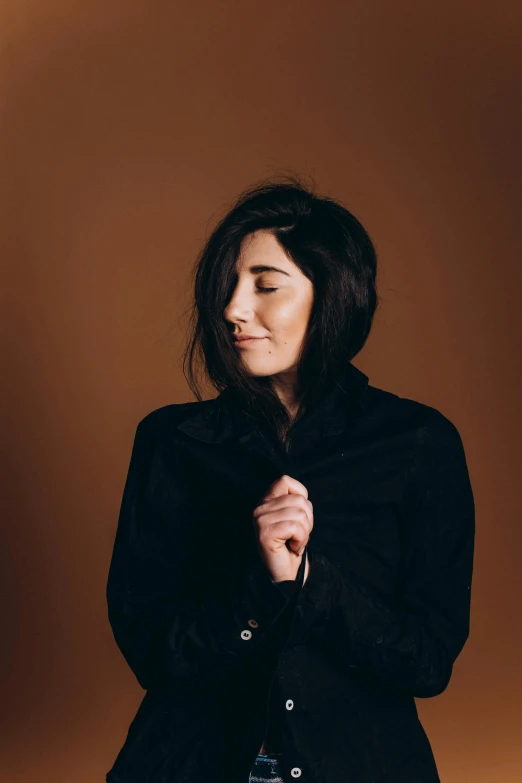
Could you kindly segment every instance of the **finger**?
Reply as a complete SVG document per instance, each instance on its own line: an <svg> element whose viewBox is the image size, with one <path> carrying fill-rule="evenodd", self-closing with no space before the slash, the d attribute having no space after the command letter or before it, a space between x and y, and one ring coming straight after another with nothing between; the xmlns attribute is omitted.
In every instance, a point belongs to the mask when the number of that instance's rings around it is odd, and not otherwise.
<svg viewBox="0 0 522 783"><path fill-rule="evenodd" d="M277 541L283 543L295 554L299 554L307 543L309 534L303 519L285 519L272 523L267 530L266 535L271 541Z"/></svg>
<svg viewBox="0 0 522 783"><path fill-rule="evenodd" d="M313 525L313 507L310 501L301 496L295 494L292 496L288 495L280 496L276 498L266 500L266 501L255 508L254 513L256 517L284 509L288 510L295 509L303 509L306 513L310 529Z"/></svg>
<svg viewBox="0 0 522 783"><path fill-rule="evenodd" d="M298 524L308 538L312 529L309 518L305 510L301 508L291 507L288 507L268 512L262 515L263 519L262 528L266 531L266 535L271 536L274 532L274 526L281 525L281 523L290 524ZM279 528L275 528L275 532L279 534Z"/></svg>
<svg viewBox="0 0 522 783"><path fill-rule="evenodd" d="M267 495L270 496L278 496L282 494L287 494L291 493L304 495L304 497L308 498L308 490L303 484L296 479L286 474L285 474L270 485Z"/></svg>

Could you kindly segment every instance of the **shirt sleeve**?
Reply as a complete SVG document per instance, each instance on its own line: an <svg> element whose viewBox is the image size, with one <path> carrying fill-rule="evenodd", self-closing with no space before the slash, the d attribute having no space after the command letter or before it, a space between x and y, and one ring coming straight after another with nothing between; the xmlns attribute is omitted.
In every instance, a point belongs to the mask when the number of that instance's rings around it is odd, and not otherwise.
<svg viewBox="0 0 522 783"><path fill-rule="evenodd" d="M222 679L268 641L274 627L280 628L286 615L290 624L296 595L303 583L305 560L303 556L296 580L286 584L274 582L260 557L254 560L239 591L224 593L218 584L204 601L189 598L176 572L176 566L151 499L153 484L158 481L154 466L155 440L150 413L137 427L121 505L107 581L106 594L109 620L117 645L141 686L146 690L158 684L175 688L203 688ZM278 634L282 645L285 640L284 635ZM173 516L177 510L173 502Z"/></svg>
<svg viewBox="0 0 522 783"><path fill-rule="evenodd" d="M440 413L440 419L419 431L417 464L403 501L402 516L403 544L399 583L394 597L384 595L367 582L362 574L350 567L340 552L321 553L308 541L310 572L297 601L295 628L313 644L318 644L326 653L340 657L343 664L359 675L370 679L393 692L416 697L430 697L441 693L448 686L454 662L469 636L470 611L475 525L474 501L462 442L456 427Z"/></svg>

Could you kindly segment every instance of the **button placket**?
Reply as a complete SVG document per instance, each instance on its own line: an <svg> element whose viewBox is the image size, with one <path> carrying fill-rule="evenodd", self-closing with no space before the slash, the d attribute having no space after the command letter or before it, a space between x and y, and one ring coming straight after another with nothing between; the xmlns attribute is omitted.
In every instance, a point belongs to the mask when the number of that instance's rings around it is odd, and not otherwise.
<svg viewBox="0 0 522 783"><path fill-rule="evenodd" d="M243 640L247 640L251 639L252 635L251 631L247 629L246 629L241 632L241 637ZM259 624L255 619L251 618L248 620L248 624L253 628L258 628Z"/></svg>
<svg viewBox="0 0 522 783"><path fill-rule="evenodd" d="M297 778L302 775L302 769L296 766L290 769L290 773L292 777ZM294 707L294 701L291 699L286 699L285 706L286 710L292 710Z"/></svg>

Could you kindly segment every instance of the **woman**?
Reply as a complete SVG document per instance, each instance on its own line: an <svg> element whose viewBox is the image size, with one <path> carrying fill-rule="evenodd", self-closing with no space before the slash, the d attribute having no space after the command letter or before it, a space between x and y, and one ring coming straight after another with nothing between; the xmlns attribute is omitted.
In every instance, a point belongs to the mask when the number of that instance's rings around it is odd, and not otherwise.
<svg viewBox="0 0 522 783"><path fill-rule="evenodd" d="M137 427L107 584L109 617L117 644L146 693L106 781L110 783L238 783L300 779L304 783L434 783L440 780L431 747L416 712L415 697L434 697L447 687L454 663L468 636L474 536L474 503L462 442L455 426L434 408L369 385L367 376L350 363L369 335L377 302L375 250L364 228L342 205L317 196L294 178L284 182L263 184L242 194L208 239L196 266L193 335L186 352L189 383L198 401L164 406L147 415ZM194 361L199 350L218 397L203 401L195 380Z"/></svg>

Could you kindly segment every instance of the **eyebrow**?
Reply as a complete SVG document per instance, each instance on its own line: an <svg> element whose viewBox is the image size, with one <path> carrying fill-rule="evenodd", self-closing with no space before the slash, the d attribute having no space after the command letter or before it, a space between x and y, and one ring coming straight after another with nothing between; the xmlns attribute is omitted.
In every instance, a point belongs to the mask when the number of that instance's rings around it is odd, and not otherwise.
<svg viewBox="0 0 522 783"><path fill-rule="evenodd" d="M264 272L268 272L272 271L281 273L288 276L292 276L290 274L282 269L273 266L263 265L255 265L246 270L255 274Z"/></svg>

